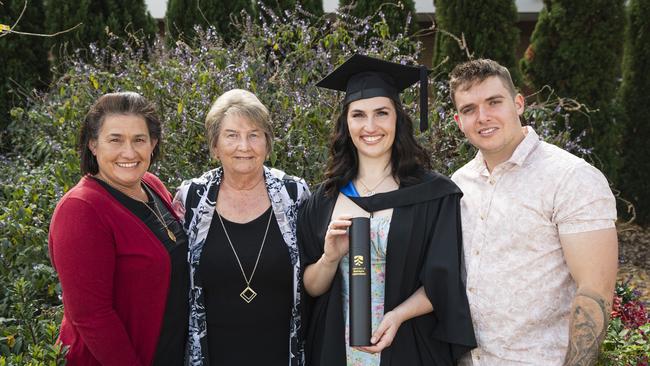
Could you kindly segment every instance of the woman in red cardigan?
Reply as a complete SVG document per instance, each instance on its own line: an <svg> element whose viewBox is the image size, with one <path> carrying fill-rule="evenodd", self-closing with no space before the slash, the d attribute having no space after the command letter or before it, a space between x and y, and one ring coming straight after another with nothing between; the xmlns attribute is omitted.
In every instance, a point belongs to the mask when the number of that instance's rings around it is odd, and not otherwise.
<svg viewBox="0 0 650 366"><path fill-rule="evenodd" d="M70 347L67 356L68 365L182 365L187 332L189 279L187 263L187 239L171 207L171 196L159 179L147 171L160 152L161 126L153 105L138 94L127 92L107 94L99 98L91 108L82 125L79 145L83 177L58 203L50 225L49 246L51 261L59 276L63 293L64 314L60 334L62 345Z"/></svg>

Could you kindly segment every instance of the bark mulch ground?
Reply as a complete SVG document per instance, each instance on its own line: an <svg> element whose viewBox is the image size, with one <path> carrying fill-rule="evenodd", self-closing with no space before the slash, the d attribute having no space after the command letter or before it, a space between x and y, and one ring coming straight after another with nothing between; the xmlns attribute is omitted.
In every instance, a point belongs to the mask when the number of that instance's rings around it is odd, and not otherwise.
<svg viewBox="0 0 650 366"><path fill-rule="evenodd" d="M641 298L646 305L650 306L650 253L648 253L650 246L650 227L644 228L637 225L622 225L618 227L619 243L619 266L618 279L621 281L629 281L630 287L637 290L641 294Z"/></svg>

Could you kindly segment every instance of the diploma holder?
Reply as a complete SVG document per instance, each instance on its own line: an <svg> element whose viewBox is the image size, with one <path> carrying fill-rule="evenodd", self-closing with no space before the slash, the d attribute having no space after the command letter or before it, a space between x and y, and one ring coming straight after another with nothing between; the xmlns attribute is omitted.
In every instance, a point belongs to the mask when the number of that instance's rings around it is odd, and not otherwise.
<svg viewBox="0 0 650 366"><path fill-rule="evenodd" d="M367 217L356 217L351 219L352 223L349 229L349 287L350 291L349 298L349 306L350 346L370 346L371 330L371 294L370 290L371 286L370 269L370 219Z"/></svg>

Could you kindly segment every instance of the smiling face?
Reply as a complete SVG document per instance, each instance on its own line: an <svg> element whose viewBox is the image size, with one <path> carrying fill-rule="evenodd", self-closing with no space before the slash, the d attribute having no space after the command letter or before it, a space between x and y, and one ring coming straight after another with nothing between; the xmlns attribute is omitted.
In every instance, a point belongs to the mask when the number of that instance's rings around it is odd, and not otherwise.
<svg viewBox="0 0 650 366"><path fill-rule="evenodd" d="M96 140L91 140L88 146L97 159L98 169L97 177L103 180L119 190L126 192L139 192L141 179L149 167L152 153L157 142L155 139L151 139L145 118L130 114L110 114L105 117L100 129Z"/></svg>
<svg viewBox="0 0 650 366"><path fill-rule="evenodd" d="M347 120L350 137L355 147L360 158L366 157L371 158L382 158L390 160L392 146L395 139L397 117L395 108L392 100L387 97L375 97L373 98L363 99L351 102L348 107Z"/></svg>
<svg viewBox="0 0 650 366"><path fill-rule="evenodd" d="M480 150L490 169L510 158L517 146L524 139L524 134L519 117L524 112L524 98L519 94L513 96L498 77L492 76L481 82L476 82L467 89L459 88L455 93L455 100L458 112L455 119L459 127L471 144Z"/></svg>
<svg viewBox="0 0 650 366"><path fill-rule="evenodd" d="M254 174L258 174L262 169L263 164L269 151L266 138L264 131L254 124L247 118L236 113L230 113L225 116L221 124L220 129L213 151L214 155L221 161L225 173L231 176Z"/></svg>

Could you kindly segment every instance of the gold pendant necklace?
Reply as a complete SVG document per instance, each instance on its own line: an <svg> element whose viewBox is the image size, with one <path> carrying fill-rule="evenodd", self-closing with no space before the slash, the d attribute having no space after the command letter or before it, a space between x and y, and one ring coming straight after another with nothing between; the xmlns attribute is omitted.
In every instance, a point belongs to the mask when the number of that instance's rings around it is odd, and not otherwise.
<svg viewBox="0 0 650 366"><path fill-rule="evenodd" d="M98 179L112 187L123 194L136 201L143 203L152 213L160 223L166 231L167 235L172 242L176 243L176 238L173 232L169 229L168 225L164 222L164 217L158 207L155 197L153 193L145 183L141 181L141 185L151 197L153 201L154 207L157 213L148 205L148 203L133 196L115 187L103 179L102 179L97 176L94 178Z"/></svg>
<svg viewBox="0 0 650 366"><path fill-rule="evenodd" d="M267 222L266 229L264 235L257 257L254 267L251 273L250 277L247 277L244 270L239 257L230 238L223 221L221 216L215 206L215 211L218 216L228 242L234 254L240 269L245 282L246 286L242 292L241 291L240 296L246 303L250 303L257 295L257 292L253 290L250 286L252 280L259 262L261 255L269 229L270 223L273 213L272 208L270 211L269 218Z"/></svg>
<svg viewBox="0 0 650 366"><path fill-rule="evenodd" d="M169 238L176 244L176 238L173 232L169 228L165 221L164 222L164 217L159 209L154 196L146 184L142 184L152 198L155 211L151 209L147 202L143 202L148 209L153 213L156 218L163 226Z"/></svg>

